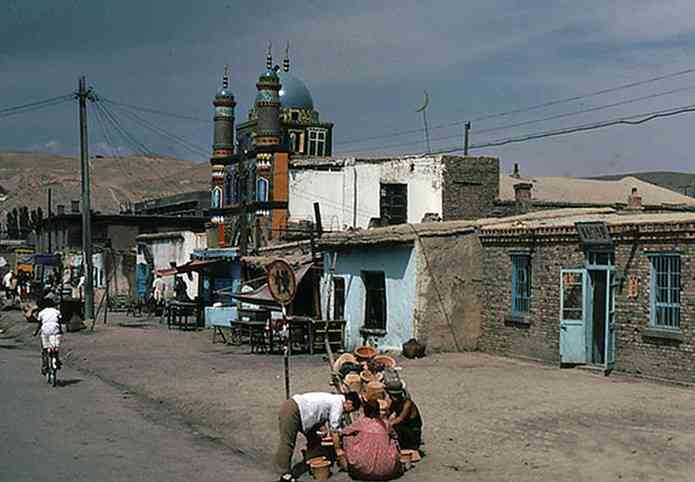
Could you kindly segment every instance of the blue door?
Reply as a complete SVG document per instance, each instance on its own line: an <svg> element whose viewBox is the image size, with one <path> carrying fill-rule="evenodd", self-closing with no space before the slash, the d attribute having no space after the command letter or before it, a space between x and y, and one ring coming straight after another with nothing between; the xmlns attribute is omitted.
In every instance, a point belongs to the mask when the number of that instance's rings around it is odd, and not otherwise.
<svg viewBox="0 0 695 482"><path fill-rule="evenodd" d="M560 288L561 292L560 321L560 358L562 364L577 364L586 363L587 359L586 340L587 333L586 326L586 315L587 271L582 269L561 270Z"/></svg>

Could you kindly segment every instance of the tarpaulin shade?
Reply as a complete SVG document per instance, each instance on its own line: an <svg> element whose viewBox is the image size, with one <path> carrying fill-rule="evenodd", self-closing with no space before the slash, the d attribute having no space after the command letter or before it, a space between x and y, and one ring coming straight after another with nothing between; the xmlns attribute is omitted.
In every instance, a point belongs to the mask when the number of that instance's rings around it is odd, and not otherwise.
<svg viewBox="0 0 695 482"><path fill-rule="evenodd" d="M272 297L267 282L260 287L252 291L243 293L236 293L230 294L233 298L241 302L263 306L278 307L279 303ZM313 263L309 263L293 269L295 274L297 285L298 286L303 278L311 267L313 266ZM222 293L224 290L220 290Z"/></svg>
<svg viewBox="0 0 695 482"><path fill-rule="evenodd" d="M158 269L154 273L161 276L171 276L183 273L190 273L196 271L201 271L214 265L224 262L224 260L218 259L212 260L196 260L190 261L182 265L175 267Z"/></svg>
<svg viewBox="0 0 695 482"><path fill-rule="evenodd" d="M35 254L33 257L34 264L40 265L51 266L56 266L61 264L61 258L59 255L51 254Z"/></svg>

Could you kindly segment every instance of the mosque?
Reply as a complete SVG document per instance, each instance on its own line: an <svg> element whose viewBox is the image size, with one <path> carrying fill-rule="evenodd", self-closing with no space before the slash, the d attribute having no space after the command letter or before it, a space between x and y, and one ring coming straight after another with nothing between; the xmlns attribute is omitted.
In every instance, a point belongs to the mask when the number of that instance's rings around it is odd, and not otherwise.
<svg viewBox="0 0 695 482"><path fill-rule="evenodd" d="M271 46L269 45L266 58L266 68L261 74L256 85L258 91L253 106L249 111L247 120L235 127L235 98L229 87L229 80L226 70L220 89L214 99L214 125L212 165L211 205L214 245L219 247L240 246L244 252L248 243L266 244L287 229L289 192L289 160L306 155L314 158L332 155L332 123L321 121L310 92L304 83L290 72L289 46L285 51L282 68L273 64Z"/></svg>

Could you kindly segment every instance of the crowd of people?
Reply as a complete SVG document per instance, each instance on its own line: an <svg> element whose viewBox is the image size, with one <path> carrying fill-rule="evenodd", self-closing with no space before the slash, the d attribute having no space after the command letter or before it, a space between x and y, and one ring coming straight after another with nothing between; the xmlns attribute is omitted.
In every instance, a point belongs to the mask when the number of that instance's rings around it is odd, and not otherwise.
<svg viewBox="0 0 695 482"><path fill-rule="evenodd" d="M387 384L380 384L383 390L361 392L353 391L337 394L317 392L295 395L281 405L278 416L280 439L275 461L282 474L280 481L292 482L309 469L309 461L321 455L326 455L325 446L320 442L328 440L333 448L336 461L341 468L347 471L352 478L359 480L390 480L400 477L404 472L405 468L401 461L401 450L411 450L420 458L422 439L422 418L419 409L400 379L396 378ZM292 458L299 432L305 436L307 444L302 461L293 466Z"/></svg>

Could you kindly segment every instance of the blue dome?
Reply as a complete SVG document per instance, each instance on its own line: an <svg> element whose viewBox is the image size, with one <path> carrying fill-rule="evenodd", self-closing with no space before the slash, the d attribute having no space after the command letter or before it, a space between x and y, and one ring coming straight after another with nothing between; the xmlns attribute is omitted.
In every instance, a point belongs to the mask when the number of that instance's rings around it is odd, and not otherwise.
<svg viewBox="0 0 695 482"><path fill-rule="evenodd" d="M281 89L279 93L281 105L282 108L288 108L310 110L314 110L312 96L305 84L299 79L287 72L279 70L278 74L281 85Z"/></svg>

